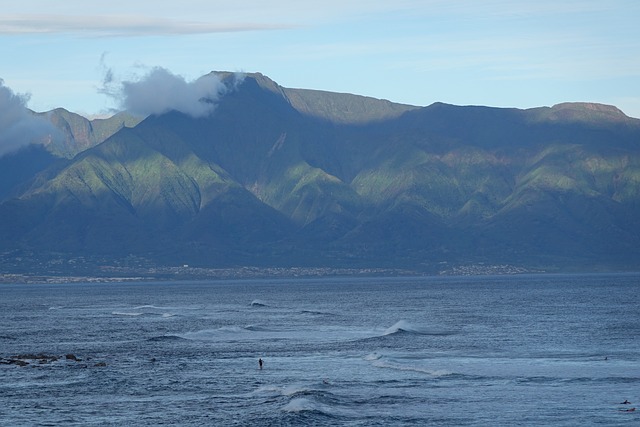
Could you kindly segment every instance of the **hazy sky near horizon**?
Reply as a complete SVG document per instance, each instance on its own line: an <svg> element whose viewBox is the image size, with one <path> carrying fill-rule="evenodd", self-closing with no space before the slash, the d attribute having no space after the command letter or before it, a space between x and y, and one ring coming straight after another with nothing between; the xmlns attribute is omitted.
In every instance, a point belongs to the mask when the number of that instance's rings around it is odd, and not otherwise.
<svg viewBox="0 0 640 427"><path fill-rule="evenodd" d="M640 118L640 5L637 0L393 0L332 0L314 1L284 0L235 2L203 0L79 1L26 0L4 3L0 12L0 78L15 94L29 94L28 107L39 112L59 107L87 115L104 113L118 106L114 98L105 94L104 81L107 76L115 81L135 81L155 67L163 67L190 82L213 70L261 72L285 87L347 92L421 106L440 101L452 104L526 108L551 105L567 101L595 102L616 105L628 115Z"/></svg>

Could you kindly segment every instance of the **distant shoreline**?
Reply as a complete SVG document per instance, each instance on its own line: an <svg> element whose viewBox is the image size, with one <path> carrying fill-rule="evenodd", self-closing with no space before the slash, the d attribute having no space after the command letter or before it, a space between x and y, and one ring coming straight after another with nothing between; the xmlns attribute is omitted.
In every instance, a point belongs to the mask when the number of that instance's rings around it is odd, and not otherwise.
<svg viewBox="0 0 640 427"><path fill-rule="evenodd" d="M20 273L0 274L0 284L59 284L82 283L157 282L187 282L237 280L302 279L344 278L374 278L397 277L417 278L474 277L540 275L629 275L640 274L640 271L575 271L569 272L537 270L507 265L488 266L484 265L472 266L458 267L433 273L429 273L403 269L377 268L305 268L301 267L283 268L270 268L248 267L219 269L182 267L169 267L150 269L152 271L129 271L119 268L109 272L121 274L107 274L105 270L98 274L57 275L53 274L24 274Z"/></svg>

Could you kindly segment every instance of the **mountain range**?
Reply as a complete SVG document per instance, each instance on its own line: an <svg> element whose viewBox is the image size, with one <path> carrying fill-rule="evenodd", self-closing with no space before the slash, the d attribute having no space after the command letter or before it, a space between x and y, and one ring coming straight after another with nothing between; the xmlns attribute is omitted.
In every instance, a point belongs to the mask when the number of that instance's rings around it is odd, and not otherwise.
<svg viewBox="0 0 640 427"><path fill-rule="evenodd" d="M458 265L515 265L543 271L633 270L640 266L640 120L628 117L613 106L588 103L569 103L530 109L457 106L438 103L421 108L355 95L283 87L260 73L246 74L239 84L233 73L215 73L230 89L218 101L212 115L196 118L176 111L140 118L124 112L103 120L89 120L60 108L43 114L64 136L0 158L0 249L5 265L30 268L19 260L36 260L94 258L108 263L135 256L160 265L189 265L207 267L252 266L359 268L384 267L436 273Z"/></svg>

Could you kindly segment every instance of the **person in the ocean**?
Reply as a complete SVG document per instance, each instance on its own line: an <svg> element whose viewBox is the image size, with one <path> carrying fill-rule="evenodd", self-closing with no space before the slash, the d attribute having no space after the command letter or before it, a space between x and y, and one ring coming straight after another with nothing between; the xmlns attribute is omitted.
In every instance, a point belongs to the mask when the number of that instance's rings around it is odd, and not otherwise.
<svg viewBox="0 0 640 427"><path fill-rule="evenodd" d="M631 404L631 402L629 402L626 398L624 402L621 402L621 404Z"/></svg>
<svg viewBox="0 0 640 427"><path fill-rule="evenodd" d="M263 361L260 357L258 362L259 364L259 369L262 369L263 367Z"/></svg>

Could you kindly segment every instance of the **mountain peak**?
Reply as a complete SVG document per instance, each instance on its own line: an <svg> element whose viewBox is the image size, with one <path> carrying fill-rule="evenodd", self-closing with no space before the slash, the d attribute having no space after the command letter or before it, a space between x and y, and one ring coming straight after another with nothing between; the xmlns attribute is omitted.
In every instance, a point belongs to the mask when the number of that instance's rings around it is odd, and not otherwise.
<svg viewBox="0 0 640 427"><path fill-rule="evenodd" d="M273 80L261 73L257 72L246 73L244 72L214 71L211 73L215 75L228 87L237 87L243 83L246 79L253 80L260 87L276 93L281 92L281 87Z"/></svg>
<svg viewBox="0 0 640 427"><path fill-rule="evenodd" d="M567 102L557 104L551 107L551 119L561 119L575 121L599 121L604 119L609 120L624 121L630 118L615 106L597 103L581 102Z"/></svg>
<svg viewBox="0 0 640 427"><path fill-rule="evenodd" d="M280 85L270 78L259 72L245 73L236 73L224 71L220 72L215 72L227 87L240 87L249 79L260 88L281 96L296 110L304 115L335 123L346 124L359 124L396 118L405 112L419 107L391 102L387 100L347 93L339 93L327 91L310 89L287 88Z"/></svg>

